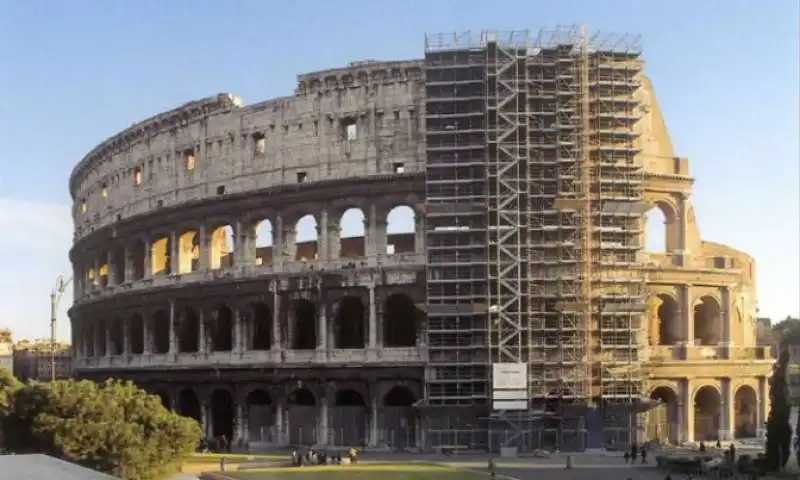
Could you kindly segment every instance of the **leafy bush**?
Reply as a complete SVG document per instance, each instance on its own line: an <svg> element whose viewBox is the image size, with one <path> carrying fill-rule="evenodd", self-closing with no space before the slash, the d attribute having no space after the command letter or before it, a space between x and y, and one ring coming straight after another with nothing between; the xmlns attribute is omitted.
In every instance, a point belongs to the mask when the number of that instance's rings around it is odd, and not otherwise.
<svg viewBox="0 0 800 480"><path fill-rule="evenodd" d="M126 479L147 480L159 479L178 470L183 459L193 452L201 437L200 428L196 421L182 417L165 409L158 397L146 393L129 382L107 381L100 385L87 381L64 380L48 383L31 383L14 388L5 388L8 407L0 419L0 427L6 450L17 453L44 453Z"/></svg>

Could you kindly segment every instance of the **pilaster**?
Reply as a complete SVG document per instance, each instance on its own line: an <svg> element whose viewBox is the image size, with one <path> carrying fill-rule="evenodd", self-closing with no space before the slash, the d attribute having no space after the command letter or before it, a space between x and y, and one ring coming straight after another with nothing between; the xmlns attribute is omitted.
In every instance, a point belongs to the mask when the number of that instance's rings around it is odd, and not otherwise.
<svg viewBox="0 0 800 480"><path fill-rule="evenodd" d="M175 301L171 299L169 301L169 339L168 354L178 354L176 325L179 321L179 315L176 311Z"/></svg>
<svg viewBox="0 0 800 480"><path fill-rule="evenodd" d="M235 308L232 313L234 317L233 322L233 353L241 355L244 351L244 331L241 313L239 309Z"/></svg>
<svg viewBox="0 0 800 480"><path fill-rule="evenodd" d="M169 256L167 264L168 272L170 274L176 274L180 272L179 259L179 251L178 246L179 242L177 234L175 232L171 232L168 237L168 254Z"/></svg>
<svg viewBox="0 0 800 480"><path fill-rule="evenodd" d="M112 286L117 284L117 278L115 264L114 260L115 260L113 252L106 252L107 276L107 285Z"/></svg>
<svg viewBox="0 0 800 480"><path fill-rule="evenodd" d="M206 353L208 349L207 348L207 344L205 330L205 313L202 308L198 310L198 348L198 353Z"/></svg>
<svg viewBox="0 0 800 480"><path fill-rule="evenodd" d="M153 274L152 255L152 243L148 240L145 244L144 249L145 247L144 257L143 274L144 278L151 278Z"/></svg>
<svg viewBox="0 0 800 480"><path fill-rule="evenodd" d="M112 333L111 324L117 319L107 319L102 321L104 335L103 336L104 341L105 345L104 352L104 356L108 357L112 356L112 351L111 347L112 339Z"/></svg>
<svg viewBox="0 0 800 480"><path fill-rule="evenodd" d="M281 350L282 344L280 323L281 299L279 293L279 283L273 280L272 285L273 307L271 312L272 314L272 341L271 350Z"/></svg>
<svg viewBox="0 0 800 480"><path fill-rule="evenodd" d="M368 288L369 296L369 309L368 332L369 335L368 348L372 350L376 349L378 333L376 309L375 294L375 284L370 284Z"/></svg>
<svg viewBox="0 0 800 480"><path fill-rule="evenodd" d="M210 237L206 228L203 224L198 231L198 248L199 252L198 265L198 270L203 271L208 269L210 265L210 258L211 254L210 249Z"/></svg>
<svg viewBox="0 0 800 480"><path fill-rule="evenodd" d="M720 426L718 437L721 441L728 441L733 439L734 404L733 383L731 378L721 378L721 391Z"/></svg>
<svg viewBox="0 0 800 480"><path fill-rule="evenodd" d="M680 285L678 288L678 305L681 324L683 327L683 336L682 340L685 345L690 346L694 346L694 338L695 328L691 302L691 293L688 285Z"/></svg>
<svg viewBox="0 0 800 480"><path fill-rule="evenodd" d="M694 402L692 396L693 383L688 379L681 379L679 382L678 405L679 417L679 425L678 429L679 443L688 442L694 442L694 427L695 421L694 416Z"/></svg>

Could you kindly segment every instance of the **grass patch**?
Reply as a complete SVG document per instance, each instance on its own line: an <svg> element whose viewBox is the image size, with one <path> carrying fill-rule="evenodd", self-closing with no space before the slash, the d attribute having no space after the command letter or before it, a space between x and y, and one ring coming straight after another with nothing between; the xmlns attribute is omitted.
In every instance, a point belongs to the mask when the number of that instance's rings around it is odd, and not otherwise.
<svg viewBox="0 0 800 480"><path fill-rule="evenodd" d="M484 480L488 477L484 474L456 470L445 466L420 464L373 464L371 465L338 465L268 469L255 471L241 472L225 472L229 477L244 480L372 480L376 478L391 480Z"/></svg>
<svg viewBox="0 0 800 480"><path fill-rule="evenodd" d="M222 458L226 459L228 463L240 463L251 460L256 461L263 461L286 460L290 457L287 455L258 455L236 454L210 453L197 453L187 458L184 462L184 464L218 464Z"/></svg>

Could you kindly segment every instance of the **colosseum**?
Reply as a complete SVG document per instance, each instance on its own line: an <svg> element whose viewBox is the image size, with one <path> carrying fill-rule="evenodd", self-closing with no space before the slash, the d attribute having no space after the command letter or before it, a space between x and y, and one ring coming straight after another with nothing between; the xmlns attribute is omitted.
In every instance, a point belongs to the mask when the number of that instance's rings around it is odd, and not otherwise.
<svg viewBox="0 0 800 480"><path fill-rule="evenodd" d="M72 258L76 299L70 311L76 375L87 379L124 378L160 396L165 406L198 420L209 438L222 435L255 448L301 443L395 449L496 448L581 450L648 439L674 443L762 436L768 406L767 381L772 364L769 347L756 345L756 289L754 260L743 252L701 238L691 199L693 184L688 159L675 154L651 83L645 75L637 36L588 34L580 27L534 33L522 31L428 36L423 59L355 62L347 66L299 75L293 95L245 105L233 94L220 94L188 103L135 124L98 145L81 160L69 178L75 228ZM646 221L653 208L663 213L665 252L646 252Z"/></svg>

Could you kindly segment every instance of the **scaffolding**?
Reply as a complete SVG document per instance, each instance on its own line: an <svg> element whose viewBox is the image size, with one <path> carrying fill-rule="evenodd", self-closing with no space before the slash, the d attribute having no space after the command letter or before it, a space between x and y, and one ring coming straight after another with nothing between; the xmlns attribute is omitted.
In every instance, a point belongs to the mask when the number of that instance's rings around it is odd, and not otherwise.
<svg viewBox="0 0 800 480"><path fill-rule="evenodd" d="M637 412L647 407L641 398L645 277L638 258L641 218L644 211L641 166L635 145L639 105L635 97L642 67L638 37L599 34L589 38L584 27L567 27L549 31L439 35L426 38L426 121L427 129L426 234L428 253L428 330L431 361L425 384L428 405L473 407L462 409L449 408L430 425L432 445L467 445L475 448L514 445L521 449L552 448L576 450L630 442L638 435ZM527 363L530 408L523 412L491 412L491 363Z"/></svg>

